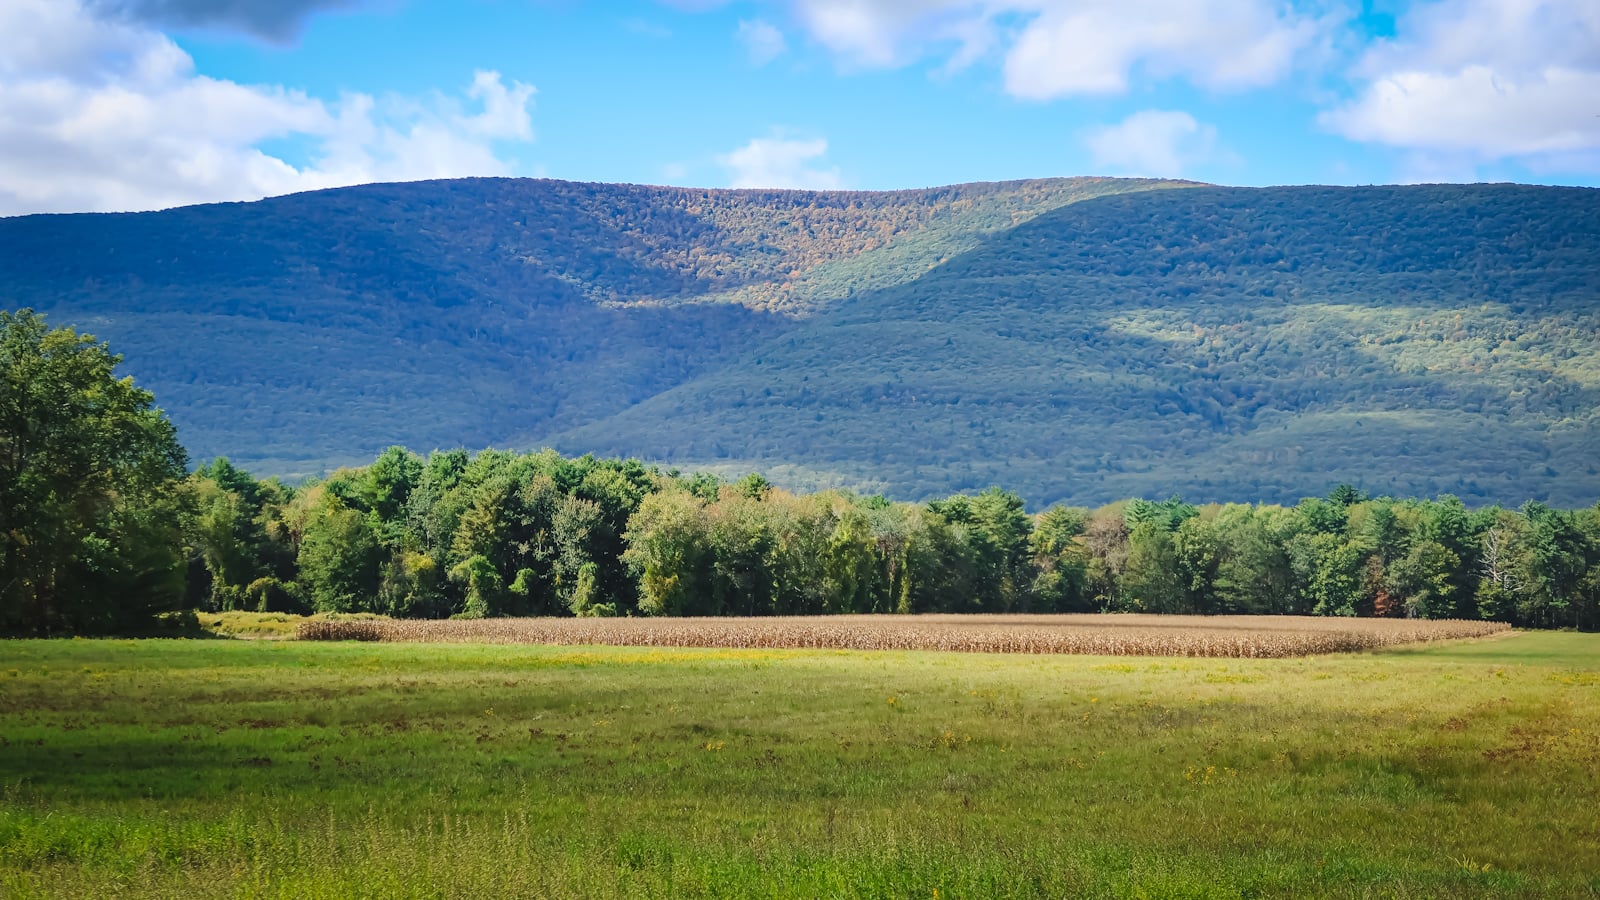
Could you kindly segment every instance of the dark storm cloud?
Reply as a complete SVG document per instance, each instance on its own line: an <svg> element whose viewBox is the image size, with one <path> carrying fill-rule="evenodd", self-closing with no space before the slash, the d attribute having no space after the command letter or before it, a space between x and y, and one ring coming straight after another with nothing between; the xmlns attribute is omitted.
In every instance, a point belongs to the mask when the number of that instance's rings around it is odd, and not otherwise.
<svg viewBox="0 0 1600 900"><path fill-rule="evenodd" d="M89 6L103 13L136 20L160 27L220 29L245 33L276 43L288 42L297 36L305 19L317 11L350 8L363 4L364 0L90 0Z"/></svg>

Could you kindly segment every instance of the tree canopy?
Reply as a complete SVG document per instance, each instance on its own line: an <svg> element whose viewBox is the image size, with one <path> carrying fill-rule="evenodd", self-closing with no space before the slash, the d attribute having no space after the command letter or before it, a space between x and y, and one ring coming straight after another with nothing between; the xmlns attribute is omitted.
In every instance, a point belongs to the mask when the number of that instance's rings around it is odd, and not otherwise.
<svg viewBox="0 0 1600 900"><path fill-rule="evenodd" d="M178 489L187 460L169 420L153 406L154 396L113 372L121 358L90 336L65 328L50 329L41 316L27 310L0 313L0 630L15 632L108 631L132 627L158 609L169 608L181 597L183 505Z"/></svg>
<svg viewBox="0 0 1600 900"><path fill-rule="evenodd" d="M190 591L205 608L281 609L435 617L566 615L705 616L952 612L1145 612L1179 614L1266 614L1494 619L1530 626L1600 627L1600 507L1559 511L1540 504L1471 510L1452 495L1431 500L1368 496L1347 484L1295 504L1189 504L1178 498L1121 501L1095 509L1057 505L1030 516L1021 497L998 488L916 504L838 490L795 494L754 475L728 481L620 460L496 451L436 453L426 459L393 447L369 467L342 470L292 491L273 481L223 486L238 470L222 461L195 472L190 487L198 496L227 495L234 517L255 523L246 542L227 529L195 528L191 539L192 571L207 587ZM257 547L255 563L239 567L211 564L235 556L240 546Z"/></svg>

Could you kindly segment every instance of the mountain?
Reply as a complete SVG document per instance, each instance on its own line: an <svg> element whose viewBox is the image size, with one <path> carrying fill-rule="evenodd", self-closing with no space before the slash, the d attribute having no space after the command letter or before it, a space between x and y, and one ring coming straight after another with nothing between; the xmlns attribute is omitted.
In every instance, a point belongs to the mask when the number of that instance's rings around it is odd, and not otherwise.
<svg viewBox="0 0 1600 900"><path fill-rule="evenodd" d="M1378 493L1457 493L1470 501L1592 503L1600 497L1600 190L1509 185L1243 189L1146 180L1058 179L891 192L730 191L481 179L361 187L153 213L0 218L0 301L35 308L111 341L137 379L158 394L197 459L222 452L259 471L299 474L370 459L381 446L552 445L563 451L622 454L731 472L759 469L804 486L841 483L912 499L999 483L1039 504L1180 492L1190 500L1292 500L1346 480Z"/></svg>
<svg viewBox="0 0 1600 900"><path fill-rule="evenodd" d="M1078 199L1161 186L1163 182L1063 179L885 193L736 192L504 179L477 179L355 187L238 204L218 204L139 214L57 215L0 219L0 304L33 307L109 340L128 357L127 370L158 395L196 459L223 453L262 471L301 474L367 460L388 444L479 447L591 423L723 365L751 346L854 290L912 279L991 234Z"/></svg>

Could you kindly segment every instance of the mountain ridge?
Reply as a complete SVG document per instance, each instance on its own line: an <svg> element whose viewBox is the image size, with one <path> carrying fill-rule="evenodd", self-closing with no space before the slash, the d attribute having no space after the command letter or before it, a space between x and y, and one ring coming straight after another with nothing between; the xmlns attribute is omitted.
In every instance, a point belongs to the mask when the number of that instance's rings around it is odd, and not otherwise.
<svg viewBox="0 0 1600 900"><path fill-rule="evenodd" d="M366 458L387 442L416 447L550 444L564 451L635 454L688 466L786 468L818 483L855 484L909 498L1000 483L1046 502L1180 491L1199 499L1292 499L1346 479L1398 493L1454 492L1478 501L1533 496L1573 505L1600 499L1591 453L1600 401L1600 190L1510 185L1230 188L1182 182L1060 179L982 183L900 192L733 191L483 180L367 186L261 202L99 218L0 219L0 268L14 305L31 305L107 338L169 409L199 457L219 451L263 470L288 473ZM214 350L182 336L212 334Z"/></svg>

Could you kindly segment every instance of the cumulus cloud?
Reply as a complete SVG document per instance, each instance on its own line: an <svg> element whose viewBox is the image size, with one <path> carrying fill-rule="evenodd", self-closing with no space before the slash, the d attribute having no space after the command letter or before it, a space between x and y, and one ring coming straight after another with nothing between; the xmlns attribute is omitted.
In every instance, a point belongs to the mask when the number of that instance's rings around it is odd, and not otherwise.
<svg viewBox="0 0 1600 900"><path fill-rule="evenodd" d="M778 136L755 139L728 154L717 156L717 162L728 172L730 188L788 188L822 190L837 190L845 187L838 167L822 168L822 160L829 148L826 139L792 139Z"/></svg>
<svg viewBox="0 0 1600 900"><path fill-rule="evenodd" d="M874 67L884 67L902 64L922 54L927 44L940 44L989 30L991 17L982 4L961 0L794 0L795 17L813 38L850 64Z"/></svg>
<svg viewBox="0 0 1600 900"><path fill-rule="evenodd" d="M1179 177L1196 165L1212 161L1218 157L1217 132L1213 126L1199 122L1191 115L1183 111L1145 110L1131 115L1119 123L1094 129L1084 140L1097 167L1103 171L1150 177Z"/></svg>
<svg viewBox="0 0 1600 900"><path fill-rule="evenodd" d="M1354 99L1321 115L1322 125L1348 138L1413 151L1411 166L1428 167L1427 157L1448 161L1450 167L1512 159L1536 169L1578 168L1600 172L1600 7L1591 0L1442 0L1418 6L1398 22L1396 37L1369 49L1352 73L1361 86Z"/></svg>
<svg viewBox="0 0 1600 900"><path fill-rule="evenodd" d="M374 181L507 173L509 165L496 154L497 144L532 140L531 86L505 80L495 72L478 72L462 96L438 94L412 98L351 93L331 102L275 86L246 85L197 74L192 59L165 35L137 23L99 16L72 0L12 0L0 6L0 215L36 212L143 210L200 202L250 199L302 190ZM300 142L310 149L297 165L259 149L267 141Z"/></svg>
<svg viewBox="0 0 1600 900"><path fill-rule="evenodd" d="M1185 77L1211 89L1230 90L1273 83L1289 72L1298 54L1314 44L1336 19L1303 14L1276 0L793 0L796 18L812 38L853 66L893 67L932 53L947 53L947 68L960 68L1000 49L1007 92L1021 98L1041 100L1074 95L1124 92L1136 70L1156 78Z"/></svg>
<svg viewBox="0 0 1600 900"><path fill-rule="evenodd" d="M781 31L769 22L759 20L741 20L738 25L737 36L744 45L752 64L758 66L766 65L787 51L786 41Z"/></svg>
<svg viewBox="0 0 1600 900"><path fill-rule="evenodd" d="M363 0L89 0L93 10L99 13L159 27L192 27L221 29L244 32L275 42L286 42L297 35L304 20L314 12L355 7Z"/></svg>
<svg viewBox="0 0 1600 900"><path fill-rule="evenodd" d="M1122 93L1128 89L1131 73L1138 67L1155 77L1182 76L1211 89L1225 90L1255 87L1277 82L1289 71L1297 53L1315 41L1319 26L1315 20L1299 17L1276 4L1259 0L1191 0L1175 3L1158 0L1119 0L1055 4L1028 23L1007 53L1004 66L1006 87L1013 95L1030 99L1047 99L1069 95Z"/></svg>
<svg viewBox="0 0 1600 900"><path fill-rule="evenodd" d="M469 133L488 138L533 140L533 132L529 105L535 93L535 87L519 82L506 86L498 72L478 70L466 96L481 103L482 111L474 115L458 113L454 118Z"/></svg>

